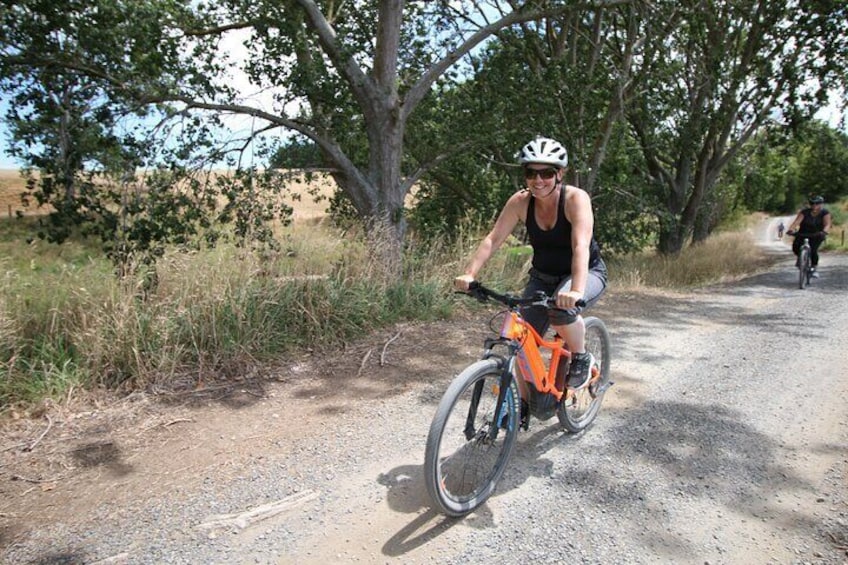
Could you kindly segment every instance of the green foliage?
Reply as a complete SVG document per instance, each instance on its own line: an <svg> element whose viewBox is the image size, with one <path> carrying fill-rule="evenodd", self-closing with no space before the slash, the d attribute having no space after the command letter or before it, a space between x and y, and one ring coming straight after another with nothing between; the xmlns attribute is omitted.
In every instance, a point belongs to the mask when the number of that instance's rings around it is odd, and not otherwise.
<svg viewBox="0 0 848 565"><path fill-rule="evenodd" d="M650 182L639 173L642 157L638 146L622 123L613 130L607 156L603 161L592 200L595 216L595 236L601 246L605 256L630 253L641 250L655 242L654 237L658 230L656 211L660 208L653 195Z"/></svg>
<svg viewBox="0 0 848 565"><path fill-rule="evenodd" d="M318 146L313 142L299 138L295 138L279 146L273 153L269 161L269 167L275 169L298 170L307 170L320 168L324 165Z"/></svg>
<svg viewBox="0 0 848 565"><path fill-rule="evenodd" d="M760 210L775 213L794 213L813 195L822 195L830 203L848 195L848 135L818 121L809 121L790 131L774 128L765 129L742 151L723 177L723 182L737 187L741 206L750 211Z"/></svg>
<svg viewBox="0 0 848 565"><path fill-rule="evenodd" d="M435 236L455 236L463 219L492 223L510 194L524 186L515 157L519 148L537 134L560 138L570 150L569 180L592 193L596 216L596 235L610 254L642 246L652 225L645 213L653 208L645 199L638 179L631 179L639 147L632 144L627 152L624 128L614 129L616 114L609 101L616 87L615 76L625 75L614 53L622 46L615 41L593 43L590 31L597 22L599 12L576 10L560 17L504 31L473 63L473 79L454 86L446 83L434 98L426 100L408 125L408 144L417 161L427 162L433 154L446 156L437 167L432 168L420 184L411 218L415 227ZM629 9L601 11L605 22L618 21ZM607 167L602 156L610 144L621 148L607 153L614 161ZM605 127L612 133L605 139ZM598 58L599 51L609 56ZM591 168L601 166L597 174Z"/></svg>
<svg viewBox="0 0 848 565"><path fill-rule="evenodd" d="M833 202L848 195L848 135L820 122L810 122L803 127L800 133L798 147L798 156L797 183L804 188L806 198L813 195L823 195L827 201Z"/></svg>
<svg viewBox="0 0 848 565"><path fill-rule="evenodd" d="M248 203L251 194L268 194L268 185L252 171L240 169L231 177L220 177L214 183L197 172L200 159L219 159L212 147L216 119L203 122L171 107L156 107L150 102L177 87L208 92L214 76L225 67L201 54L214 43L205 36L192 38L194 61L205 72L183 74L184 36L168 32L173 27L191 28L202 22L170 1L70 3L60 7L26 0L2 11L3 24L0 89L14 96L7 115L14 155L27 163L28 202L48 211L36 234L47 241L61 243L76 233L97 237L121 276L145 264L148 273L169 244L189 248L215 243L221 236L220 226L212 222L233 221L233 233L237 240L273 244L267 224L276 219L286 220L288 209L257 197ZM218 214L218 198L228 199L225 208ZM152 129L153 118L168 118ZM147 167L140 177L135 171Z"/></svg>

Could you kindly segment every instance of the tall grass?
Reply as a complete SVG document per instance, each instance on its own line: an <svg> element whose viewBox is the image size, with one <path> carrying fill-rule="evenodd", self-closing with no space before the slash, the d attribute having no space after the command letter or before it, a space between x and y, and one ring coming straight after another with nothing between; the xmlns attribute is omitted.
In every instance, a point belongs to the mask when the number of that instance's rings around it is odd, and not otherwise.
<svg viewBox="0 0 848 565"><path fill-rule="evenodd" d="M659 255L651 250L613 258L607 261L611 280L611 286L623 288L635 289L647 287L681 289L738 278L762 270L774 263L775 258L763 252L751 239L750 234L743 232L727 232L714 235L702 243L685 248L679 255L671 256Z"/></svg>
<svg viewBox="0 0 848 565"><path fill-rule="evenodd" d="M7 255L0 263L0 413L11 405L64 395L70 387L100 387L129 390L193 385L198 379L231 378L260 363L275 360L300 350L330 348L387 325L407 319L425 320L452 316L456 304L471 305L471 301L455 301L450 285L478 244L484 227L466 225L458 238L425 243L411 237L405 257L403 276L396 280L377 276L382 270L361 241L345 239L328 227L296 224L284 233L282 252L263 256L228 246L192 254L169 254L157 265L159 286L145 293L140 281L117 281L109 264L78 242L59 246L2 243ZM723 234L670 259L648 253L609 259L612 289L645 286L670 287L690 286L751 272L768 263L743 234ZM524 284L531 250L515 241L492 257L480 278L496 287L518 292Z"/></svg>
<svg viewBox="0 0 848 565"><path fill-rule="evenodd" d="M831 250L844 251L848 250L848 239L846 239L846 227L848 224L848 199L826 205L832 216L832 227L829 235L821 249L825 251Z"/></svg>
<svg viewBox="0 0 848 565"><path fill-rule="evenodd" d="M77 267L62 263L54 248L48 260L64 268L48 270L30 270L17 260L6 260L0 265L3 281L0 300L0 408L62 394L69 386L99 386L130 390L193 382L200 378L220 378L239 374L254 363L276 359L299 349L329 347L403 319L425 319L450 315L449 295L441 270L433 266L436 256L419 252L403 277L395 281L373 276L379 269L362 243L344 241L336 234L315 226L297 228L286 234L282 253L261 256L225 245L209 252L170 255L157 266L159 284L153 293L144 293L141 285L115 280L106 261L91 260ZM46 260L35 251L33 262Z"/></svg>

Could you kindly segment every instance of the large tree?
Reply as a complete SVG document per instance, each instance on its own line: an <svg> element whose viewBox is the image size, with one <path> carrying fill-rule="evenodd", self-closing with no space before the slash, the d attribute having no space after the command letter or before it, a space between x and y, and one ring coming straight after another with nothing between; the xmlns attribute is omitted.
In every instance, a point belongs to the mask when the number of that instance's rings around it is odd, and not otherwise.
<svg viewBox="0 0 848 565"><path fill-rule="evenodd" d="M498 31L522 22L565 12L578 2L515 2L492 22L486 18L493 13L486 2L405 2L401 0L362 1L266 0L182 3L165 0L71 0L60 5L39 0L4 0L2 47L5 68L22 70L57 66L100 80L111 96L139 104L166 104L176 112L204 111L253 117L259 122L249 135L296 132L318 145L328 170L360 215L387 246L389 263L396 266L405 232L404 198L431 163L418 163L408 169L403 162L405 133L410 116L440 80L460 60ZM221 46L234 37L240 38L246 51L243 60L229 58ZM263 97L250 99L235 85L237 77L243 76ZM617 4L625 0L597 0L597 4Z"/></svg>

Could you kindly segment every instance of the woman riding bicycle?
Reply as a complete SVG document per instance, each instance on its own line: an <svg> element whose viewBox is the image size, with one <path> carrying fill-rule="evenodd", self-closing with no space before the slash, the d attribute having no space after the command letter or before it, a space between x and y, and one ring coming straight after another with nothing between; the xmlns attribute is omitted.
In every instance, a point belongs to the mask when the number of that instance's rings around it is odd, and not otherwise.
<svg viewBox="0 0 848 565"><path fill-rule="evenodd" d="M825 199L821 196L810 197L809 207L799 211L786 233L795 236L792 246L793 253L798 257L804 239L809 239L810 249L810 255L813 277L818 277L816 270L819 260L818 250L831 229L832 221L830 212L823 205Z"/></svg>
<svg viewBox="0 0 848 565"><path fill-rule="evenodd" d="M490 233L481 242L464 273L455 279L455 288L466 292L488 259L503 243L520 221L525 224L533 252L532 266L524 297L534 296L539 290L556 297L557 309L547 309L539 306L526 308L523 313L525 319L542 335L550 324L565 341L573 355L567 383L570 388L579 389L587 385L593 358L585 349L585 327L581 312L585 309L577 306L579 300L584 300L587 306L594 304L606 289L607 271L593 233L594 220L590 197L583 189L563 183L563 176L568 163L567 152L560 143L552 139L539 137L527 143L519 153L519 162L522 166L526 187L512 195L507 201Z"/></svg>

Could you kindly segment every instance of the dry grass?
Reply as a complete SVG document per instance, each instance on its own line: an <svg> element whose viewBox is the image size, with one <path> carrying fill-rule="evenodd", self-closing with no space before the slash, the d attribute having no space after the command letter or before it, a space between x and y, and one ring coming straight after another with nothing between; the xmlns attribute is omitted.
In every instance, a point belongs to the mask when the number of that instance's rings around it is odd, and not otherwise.
<svg viewBox="0 0 848 565"><path fill-rule="evenodd" d="M735 279L752 273L767 267L774 259L768 255L758 246L751 243L750 235L746 232L727 232L714 235L705 242L695 246L689 246L676 256L662 256L653 251L648 251L615 258L608 261L612 280L616 287L636 289L648 287L674 289L689 288L711 283Z"/></svg>
<svg viewBox="0 0 848 565"><path fill-rule="evenodd" d="M21 194L24 192L26 185L18 170L10 169L0 169L0 210L2 210L3 217L14 217L18 211L25 213L29 213L24 208L21 201Z"/></svg>

